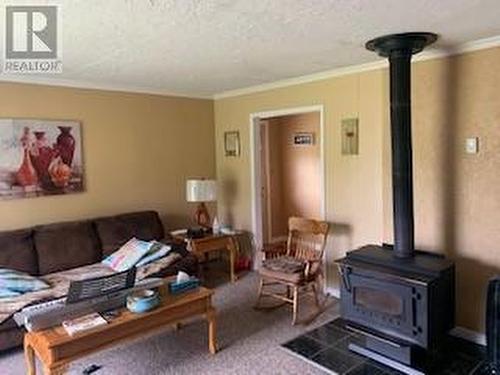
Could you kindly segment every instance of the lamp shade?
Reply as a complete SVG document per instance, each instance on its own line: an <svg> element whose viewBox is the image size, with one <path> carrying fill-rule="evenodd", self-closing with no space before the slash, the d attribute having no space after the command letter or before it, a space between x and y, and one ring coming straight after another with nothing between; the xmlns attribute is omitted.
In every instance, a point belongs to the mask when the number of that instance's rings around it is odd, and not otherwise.
<svg viewBox="0 0 500 375"><path fill-rule="evenodd" d="M188 179L186 186L186 200L189 202L210 202L216 200L216 180L198 179Z"/></svg>

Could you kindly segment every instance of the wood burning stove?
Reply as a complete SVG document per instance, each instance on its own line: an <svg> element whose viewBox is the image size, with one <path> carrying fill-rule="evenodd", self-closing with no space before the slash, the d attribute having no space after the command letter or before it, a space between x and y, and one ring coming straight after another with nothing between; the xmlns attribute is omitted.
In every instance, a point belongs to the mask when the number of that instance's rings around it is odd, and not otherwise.
<svg viewBox="0 0 500 375"><path fill-rule="evenodd" d="M352 329L364 333L366 337L366 347L362 349L363 353L374 353L411 365L421 356L438 351L442 339L455 324L454 263L442 256L414 250L413 187L411 125L411 56L436 40L437 36L431 33L405 33L381 37L367 42L366 47L389 59L390 69L391 133L394 233L394 246L384 245L369 245L347 253L346 257L337 261L341 275L341 315Z"/></svg>
<svg viewBox="0 0 500 375"><path fill-rule="evenodd" d="M438 255L416 251L413 257L404 261L394 257L394 251L389 245L381 246L369 245L348 253L346 257L337 261L342 276L341 299L341 316L350 323L351 329L365 333L369 337L366 342L369 349L409 365L413 364L415 360L425 355L426 351L433 352L437 351L442 340L450 329L454 327L454 266L451 261Z"/></svg>

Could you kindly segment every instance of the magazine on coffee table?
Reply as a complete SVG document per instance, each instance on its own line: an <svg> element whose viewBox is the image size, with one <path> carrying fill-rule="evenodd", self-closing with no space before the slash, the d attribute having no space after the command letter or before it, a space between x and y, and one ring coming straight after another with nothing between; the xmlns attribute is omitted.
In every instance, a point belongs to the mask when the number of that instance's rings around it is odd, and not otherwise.
<svg viewBox="0 0 500 375"><path fill-rule="evenodd" d="M75 319L63 321L62 325L66 332L71 336L73 336L79 333L104 325L108 323L99 313L92 313Z"/></svg>

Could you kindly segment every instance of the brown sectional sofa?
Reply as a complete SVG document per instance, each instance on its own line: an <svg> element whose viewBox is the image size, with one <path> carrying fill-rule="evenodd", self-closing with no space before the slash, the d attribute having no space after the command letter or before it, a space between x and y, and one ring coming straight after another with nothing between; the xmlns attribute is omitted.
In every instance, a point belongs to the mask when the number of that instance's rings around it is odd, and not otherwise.
<svg viewBox="0 0 500 375"><path fill-rule="evenodd" d="M59 223L39 226L31 228L4 232L0 232L0 267L5 267L27 272L33 275L44 275L99 262L105 257L116 250L133 236L143 240L152 240L169 241L157 212L153 211L144 211L123 214L114 216L80 221ZM198 266L196 258L181 245L173 244L174 250L182 255L181 259L154 276L164 277L176 274L180 269L192 275L197 274ZM0 351L21 345L23 337L23 330L18 328L12 318L0 325Z"/></svg>

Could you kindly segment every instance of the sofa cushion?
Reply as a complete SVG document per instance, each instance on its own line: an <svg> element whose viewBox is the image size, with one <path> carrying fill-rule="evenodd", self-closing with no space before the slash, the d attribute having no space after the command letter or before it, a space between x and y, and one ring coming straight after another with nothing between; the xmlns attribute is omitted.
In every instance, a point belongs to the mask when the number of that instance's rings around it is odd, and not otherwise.
<svg viewBox="0 0 500 375"><path fill-rule="evenodd" d="M103 256L108 256L119 248L133 237L144 241L161 240L164 236L164 229L157 212L153 211L138 212L97 219L94 221L101 244Z"/></svg>
<svg viewBox="0 0 500 375"><path fill-rule="evenodd" d="M9 231L0 233L0 267L3 267L13 269L35 275L38 274L38 269L37 258L33 243L33 231L30 229L22 229L24 230Z"/></svg>
<svg viewBox="0 0 500 375"><path fill-rule="evenodd" d="M62 223L43 226L36 228L34 236L35 247L38 257L39 270L42 275L78 267L98 262L101 258L98 239L91 222L86 221L76 222Z"/></svg>

